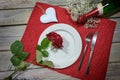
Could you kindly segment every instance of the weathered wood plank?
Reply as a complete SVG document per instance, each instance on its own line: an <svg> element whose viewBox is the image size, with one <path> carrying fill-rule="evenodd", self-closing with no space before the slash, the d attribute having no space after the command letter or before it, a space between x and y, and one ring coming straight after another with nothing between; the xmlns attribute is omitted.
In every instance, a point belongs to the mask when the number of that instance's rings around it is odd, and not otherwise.
<svg viewBox="0 0 120 80"><path fill-rule="evenodd" d="M75 80L74 78L69 79L70 77L63 75L47 69L45 68L38 68L38 66L34 66L34 64L31 68L33 69L30 69L26 72L22 74L19 78L27 78L32 79L33 77L38 78L42 80L44 79L42 78L48 79L50 79L55 80L53 79L57 80L55 79L59 80L63 79L68 80L72 80L70 79ZM120 76L120 67L119 69L120 65L120 62L116 62L118 63L109 63L107 72L106 76L106 80L119 80L120 78L119 74ZM4 61L5 62L4 65L5 66L0 66L0 79L1 79L7 76L12 72L10 71L5 71L9 68L7 68L8 66L6 62ZM5 58L3 59L6 59L7 63L8 62L11 55L11 54L8 50L8 53L5 52L1 53L5 55L1 56ZM8 60L7 57L7 56L9 56ZM1 61L0 63L1 65ZM31 74L32 73L34 74Z"/></svg>
<svg viewBox="0 0 120 80"><path fill-rule="evenodd" d="M109 17L114 18L120 17L120 11L116 13Z"/></svg>
<svg viewBox="0 0 120 80"><path fill-rule="evenodd" d="M4 27L0 27L0 50L9 50L10 44L14 42L16 40L21 40L21 38L23 34L26 27L26 25L21 25L23 26L16 26Z"/></svg>
<svg viewBox="0 0 120 80"><path fill-rule="evenodd" d="M120 28L116 27L116 29L115 29L113 38L112 42L117 43L115 42L120 42Z"/></svg>
<svg viewBox="0 0 120 80"><path fill-rule="evenodd" d="M112 77L111 75L110 77L106 77L106 80L120 80L120 76L114 76Z"/></svg>
<svg viewBox="0 0 120 80"><path fill-rule="evenodd" d="M107 72L106 76L106 80L120 80L120 62L116 63L109 63Z"/></svg>
<svg viewBox="0 0 120 80"><path fill-rule="evenodd" d="M0 37L0 50L10 50L10 44L11 44L16 40L21 40L21 37L17 36L13 37L12 36L10 37Z"/></svg>
<svg viewBox="0 0 120 80"><path fill-rule="evenodd" d="M5 9L3 10L8 9L16 8L14 9L21 8L33 8L36 2L41 2L54 5L59 6L64 6L64 8L67 2L66 0L0 0L0 9ZM120 12L115 14L111 17L120 17Z"/></svg>
<svg viewBox="0 0 120 80"><path fill-rule="evenodd" d="M116 72L118 73L114 73L112 74L116 74L119 73L120 75L119 71L120 73L120 62L115 62L117 63L109 63L108 67L107 71L108 69L107 76L110 76L112 73L113 72L115 71ZM119 72L117 72L117 71L118 71Z"/></svg>
<svg viewBox="0 0 120 80"><path fill-rule="evenodd" d="M56 75L55 73L57 72L50 71L46 69L33 69L29 70L20 76L18 77L21 78L26 78L26 77L31 80L31 78L32 80L34 76L35 79L33 80L41 80L39 79L44 80L46 80L44 79L49 80L77 80L77 79L69 77L70 76L66 76L58 73ZM119 62L117 66L115 62L115 65L112 66L107 69L111 68L115 68L112 73L113 74L108 74L112 72L108 71L106 76L106 80L119 80L120 78L120 77L119 74L120 76L119 72L116 73L117 70L120 71L114 67L116 66L120 67L119 63L120 64ZM7 76L12 72L10 71L6 72L0 72L0 79L1 79ZM35 74L30 74L33 73ZM28 75L30 76L25 76ZM111 65L110 63L109 65Z"/></svg>
<svg viewBox="0 0 120 80"><path fill-rule="evenodd" d="M33 69L27 70L17 77L17 79L21 80L25 79L26 80L79 80L79 79L71 77L71 76L61 74L55 71L54 71L44 68L40 69ZM9 71L5 72L0 72L0 80L3 79L9 75L11 75L9 74L13 71Z"/></svg>
<svg viewBox="0 0 120 80"><path fill-rule="evenodd" d="M12 63L10 62L10 58L11 58L13 54L12 55L11 51L2 51L4 52L0 52L0 65L1 63L0 68L0 72L8 71L9 69L12 70L15 68L12 66L11 67ZM42 68L42 66L40 67L41 66L36 66L31 64L28 68L28 69L35 68L33 69L40 68L38 69Z"/></svg>
<svg viewBox="0 0 120 80"><path fill-rule="evenodd" d="M120 43L113 43L111 49L109 62L120 62L120 49L119 51L120 47Z"/></svg>
<svg viewBox="0 0 120 80"><path fill-rule="evenodd" d="M25 30L26 26L27 25L21 25L17 26L12 26L0 27L0 37L7 37L18 36L22 36Z"/></svg>
<svg viewBox="0 0 120 80"><path fill-rule="evenodd" d="M20 9L16 10L4 10L0 11L0 25L9 25L22 24L27 24L29 18L31 13L32 9Z"/></svg>
<svg viewBox="0 0 120 80"><path fill-rule="evenodd" d="M1 51L0 54L0 64L4 64L2 65L0 65L0 71L2 71L7 70L7 69L10 64L10 60L9 62L11 55L12 55L10 51ZM110 56L109 62L111 63L112 61L112 63L115 62L120 62L120 56L119 51L120 47L120 43L115 44L117 43L115 43L113 44L112 45Z"/></svg>
<svg viewBox="0 0 120 80"><path fill-rule="evenodd" d="M116 27L119 28L120 28L120 18L114 18L110 20L116 21Z"/></svg>
<svg viewBox="0 0 120 80"><path fill-rule="evenodd" d="M37 2L41 2L50 4L60 6L61 5L65 5L66 4L66 0L0 0L0 9L6 9L19 8L23 8L34 7L35 3Z"/></svg>
<svg viewBox="0 0 120 80"><path fill-rule="evenodd" d="M8 51L4 52L0 52L0 65L1 63L0 67L0 71L3 71L8 70L9 65L11 65L10 59L12 55L10 52L11 51Z"/></svg>
<svg viewBox="0 0 120 80"><path fill-rule="evenodd" d="M32 8L30 9L21 9L7 10L0 10L0 26L3 25L10 25L23 24L27 24L28 21L30 16L33 9ZM120 24L120 18L114 18L113 20L117 21L118 25L119 26L120 26L119 22ZM120 15L120 13L118 14L119 15ZM22 15L22 19L21 17ZM114 15L114 17L115 17L115 16ZM120 16L119 16L119 17L120 17Z"/></svg>

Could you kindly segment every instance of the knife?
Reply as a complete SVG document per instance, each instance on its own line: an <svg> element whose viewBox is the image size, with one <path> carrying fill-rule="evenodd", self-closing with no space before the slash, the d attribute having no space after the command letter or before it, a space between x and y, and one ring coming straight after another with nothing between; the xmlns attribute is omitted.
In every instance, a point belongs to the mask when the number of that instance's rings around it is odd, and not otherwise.
<svg viewBox="0 0 120 80"><path fill-rule="evenodd" d="M94 49L97 39L98 33L97 31L93 36L90 48L91 48L90 54L87 66L86 70L85 74L86 73L87 76L89 74L90 64L93 56L94 50Z"/></svg>

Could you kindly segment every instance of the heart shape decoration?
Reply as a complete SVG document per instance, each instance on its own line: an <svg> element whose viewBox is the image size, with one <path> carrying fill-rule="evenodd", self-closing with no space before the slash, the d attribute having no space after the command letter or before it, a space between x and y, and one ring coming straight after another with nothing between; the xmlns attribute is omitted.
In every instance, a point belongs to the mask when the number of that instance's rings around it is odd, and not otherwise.
<svg viewBox="0 0 120 80"><path fill-rule="evenodd" d="M40 17L40 21L43 23L56 22L58 22L56 15L55 9L51 7L50 7L46 9L45 14L44 14Z"/></svg>

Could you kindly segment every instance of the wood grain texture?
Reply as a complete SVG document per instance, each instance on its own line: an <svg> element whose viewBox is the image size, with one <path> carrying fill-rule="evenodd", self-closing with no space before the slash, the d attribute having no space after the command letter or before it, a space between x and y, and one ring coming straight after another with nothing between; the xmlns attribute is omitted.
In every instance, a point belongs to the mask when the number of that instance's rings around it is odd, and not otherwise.
<svg viewBox="0 0 120 80"><path fill-rule="evenodd" d="M66 0L0 0L0 9L5 9L3 10L8 9L21 8L29 8L34 7L35 3L37 2L41 2L49 4L61 6L66 4Z"/></svg>
<svg viewBox="0 0 120 80"><path fill-rule="evenodd" d="M14 25L23 24L27 24L29 18L32 11L32 9L17 9L13 10L1 10L0 13L0 24L1 26L6 25Z"/></svg>
<svg viewBox="0 0 120 80"><path fill-rule="evenodd" d="M16 25L23 24L27 24L30 16L32 12L33 8L29 8L31 9L28 8L26 9L19 9L5 10L0 10L0 26L11 25ZM118 22L116 23L120 23L120 16L117 15L117 18L114 18L115 16L112 18L109 19L113 20ZM117 24L117 28L118 26L119 28L120 24ZM22 15L22 19L21 17ZM119 12L119 14L120 14L120 13Z"/></svg>
<svg viewBox="0 0 120 80"><path fill-rule="evenodd" d="M12 55L10 51L1 51L0 54L0 65L1 63L0 67L0 71L4 71L8 70L9 65L11 65L10 60L10 59ZM116 54L119 52L114 53L116 52L110 54L110 58L109 63L115 63L120 61L120 57L119 59L120 54ZM117 49L120 45L118 46L117 44L118 47L116 47ZM116 45L115 44L115 46L116 46ZM115 55L116 55L116 56L115 57ZM118 64L118 66L119 66L119 65ZM108 68L109 68L109 67L108 66Z"/></svg>
<svg viewBox="0 0 120 80"><path fill-rule="evenodd" d="M119 51L120 47L120 43L113 43L111 49L110 55L109 62L120 62L120 49Z"/></svg>
<svg viewBox="0 0 120 80"><path fill-rule="evenodd" d="M9 51L4 51L6 52L1 52L0 55L1 56L0 59L0 64L2 64L0 67L0 79L4 78L5 77L11 73L11 71L8 71L8 66L10 65L10 61L9 60L11 56L11 52ZM57 75L59 76L55 76L55 74L54 72L52 75L51 73L53 73L51 71L46 69L38 66L33 65L32 64L30 68L29 66L30 71L26 72L25 75L32 75L28 73L33 72L35 72L33 71L38 72L33 75L37 75L35 76L38 77L38 73L40 74L39 77L41 76L41 79L42 80L42 78L47 78L48 79L53 77L57 80L59 79L63 80L60 78L57 77L61 77L59 74L56 74ZM107 75L106 76L106 80L119 80L120 78L119 76L120 74L119 72L120 70L119 66L120 68L120 63L109 63L108 68ZM22 76L19 77L22 78L20 77L24 78L22 77L26 78L25 77L23 74ZM69 80L68 76L67 78L64 77L63 79L67 79L68 77L68 80ZM27 77L30 78L32 78L32 76ZM14 69L13 67L12 69ZM49 71L51 72L49 73ZM48 72L48 74L45 73L47 73ZM50 74L51 74L50 76L49 74Z"/></svg>
<svg viewBox="0 0 120 80"><path fill-rule="evenodd" d="M20 80L26 79L24 80L79 80L79 79L71 77L71 76L64 75L54 71L50 70L46 68L40 68L42 69L37 68L39 69L29 69L23 72L21 72L23 73L16 78ZM8 74L9 76L12 71L8 71L6 72L0 72L0 80L1 80L8 76Z"/></svg>
<svg viewBox="0 0 120 80"><path fill-rule="evenodd" d="M120 80L120 63L109 63L106 77L106 80Z"/></svg>

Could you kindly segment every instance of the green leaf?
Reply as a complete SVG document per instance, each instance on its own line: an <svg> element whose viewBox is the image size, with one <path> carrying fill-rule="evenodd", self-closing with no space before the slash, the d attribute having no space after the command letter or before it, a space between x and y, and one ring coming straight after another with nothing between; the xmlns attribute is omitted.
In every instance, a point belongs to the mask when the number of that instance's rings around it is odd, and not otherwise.
<svg viewBox="0 0 120 80"><path fill-rule="evenodd" d="M36 62L39 63L42 61L42 55L41 51L36 50Z"/></svg>
<svg viewBox="0 0 120 80"><path fill-rule="evenodd" d="M28 53L26 52L22 52L18 54L17 57L21 60L23 61L24 60L28 57Z"/></svg>
<svg viewBox="0 0 120 80"><path fill-rule="evenodd" d="M54 67L54 65L52 61L44 60L46 61L42 61L41 64L49 67Z"/></svg>
<svg viewBox="0 0 120 80"><path fill-rule="evenodd" d="M43 48L39 45L37 45L36 48L37 50L42 51Z"/></svg>
<svg viewBox="0 0 120 80"><path fill-rule="evenodd" d="M23 61L17 66L16 66L18 70L23 70L23 71L27 68L27 64Z"/></svg>
<svg viewBox="0 0 120 80"><path fill-rule="evenodd" d="M42 50L43 49L47 49L51 41L50 42L48 38L44 38L41 43Z"/></svg>
<svg viewBox="0 0 120 80"><path fill-rule="evenodd" d="M21 41L16 40L15 42L11 44L10 49L13 54L18 54L18 53L22 52L23 49L23 45Z"/></svg>
<svg viewBox="0 0 120 80"><path fill-rule="evenodd" d="M42 51L43 58L44 57L48 57L49 55L48 51Z"/></svg>
<svg viewBox="0 0 120 80"><path fill-rule="evenodd" d="M18 66L21 62L21 60L14 55L15 56L12 56L10 60L14 66Z"/></svg>

